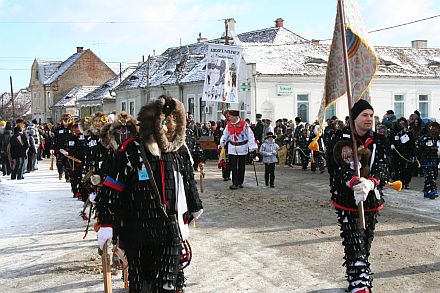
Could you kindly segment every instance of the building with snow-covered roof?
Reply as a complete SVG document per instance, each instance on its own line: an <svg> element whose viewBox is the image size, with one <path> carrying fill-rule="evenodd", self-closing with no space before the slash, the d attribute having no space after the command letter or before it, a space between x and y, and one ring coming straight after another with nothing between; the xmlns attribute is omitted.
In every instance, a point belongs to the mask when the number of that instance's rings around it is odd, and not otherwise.
<svg viewBox="0 0 440 293"><path fill-rule="evenodd" d="M317 41L310 41L285 28L282 19L277 19L275 27L232 35L235 44L240 44L244 48L239 71L239 103L224 106L240 110L242 117L254 120L255 114L260 113L274 121L278 118L292 119L298 115L305 121L315 121L324 92L325 75L330 46L321 44ZM155 98L162 94L168 94L181 100L185 105L188 112L193 112L196 121L201 122L219 119L223 107L221 103L201 101L206 68L206 56L208 43L221 43L221 38L205 42L200 42L185 46L167 49L162 55L156 56L149 66L144 63L134 72L139 81L125 81L115 89L117 97L117 110L130 110L135 116L142 105L150 99ZM417 109L421 112L423 117L439 117L440 97L440 80L438 75L440 67L440 49L426 47L426 41L415 41L412 47L399 48L393 47L376 47L377 54L382 62L372 82L371 89L372 104L376 114L381 117L388 109L393 109L397 116L407 117ZM326 111L326 116L345 117L348 112L346 100L341 99ZM123 84L131 84L124 88Z"/></svg>
<svg viewBox="0 0 440 293"><path fill-rule="evenodd" d="M14 93L14 100L11 99L11 94L6 92L0 96L1 110L1 116L0 114L1 119L7 120L15 117L30 118L25 115L31 110L31 96L30 92L28 88L24 88L19 90L18 92Z"/></svg>
<svg viewBox="0 0 440 293"><path fill-rule="evenodd" d="M81 117L87 116L91 116L94 112L100 111L106 113L110 113L116 110L115 99L116 101L115 95L113 91L120 83L128 77L135 71L137 67L133 66L129 66L119 74L107 81L99 87L94 90L86 95L77 99L76 106L79 111Z"/></svg>
<svg viewBox="0 0 440 293"><path fill-rule="evenodd" d="M52 107L76 86L99 86L116 75L112 70L89 49L85 50L81 47L77 47L77 52L72 55L64 61L44 61L39 59L35 59L32 65L31 72L31 77L29 87L31 92L32 102L32 112L33 118L44 122L50 120L57 122L54 111L52 111Z"/></svg>
<svg viewBox="0 0 440 293"><path fill-rule="evenodd" d="M59 121L63 114L67 113L73 116L79 116L79 112L77 108L77 101L98 88L98 86L75 86L64 96L57 102L52 106L52 110L54 115L54 121Z"/></svg>

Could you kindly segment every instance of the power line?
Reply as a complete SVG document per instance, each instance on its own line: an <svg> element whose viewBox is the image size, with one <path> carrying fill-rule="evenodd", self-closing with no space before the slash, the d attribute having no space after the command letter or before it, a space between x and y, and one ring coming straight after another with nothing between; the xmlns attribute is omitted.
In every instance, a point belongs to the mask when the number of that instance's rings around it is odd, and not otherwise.
<svg viewBox="0 0 440 293"><path fill-rule="evenodd" d="M0 24L128 24L151 23L183 23L206 22L215 22L219 20L210 20L196 19L194 20L186 20L188 21L180 20L182 21L177 20L167 21L163 20L163 21L159 20L151 21L0 21Z"/></svg>
<svg viewBox="0 0 440 293"><path fill-rule="evenodd" d="M409 22L396 25L383 28L370 31L369 32L369 33L373 33L381 31L395 28L408 25L415 23L420 22L431 19L435 18L440 17L440 14L421 19Z"/></svg>

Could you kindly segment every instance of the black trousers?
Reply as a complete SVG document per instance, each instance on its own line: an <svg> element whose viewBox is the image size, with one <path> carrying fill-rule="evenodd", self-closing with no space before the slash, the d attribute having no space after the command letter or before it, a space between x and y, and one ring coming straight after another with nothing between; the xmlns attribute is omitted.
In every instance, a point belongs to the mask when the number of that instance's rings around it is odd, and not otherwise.
<svg viewBox="0 0 440 293"><path fill-rule="evenodd" d="M233 185L237 186L243 184L244 180L246 159L247 155L233 155L229 154L230 166L230 168L232 172L232 181Z"/></svg>
<svg viewBox="0 0 440 293"><path fill-rule="evenodd" d="M394 171L395 176L394 180L401 180L404 186L408 185L410 183L414 166L413 162L409 162L399 157L395 157L395 167L396 167Z"/></svg>
<svg viewBox="0 0 440 293"><path fill-rule="evenodd" d="M268 186L270 181L270 185L272 186L274 185L275 175L275 163L265 163L265 185Z"/></svg>
<svg viewBox="0 0 440 293"><path fill-rule="evenodd" d="M7 156L3 156L2 159L2 168L3 176L8 175L12 174L11 173L11 169L9 160Z"/></svg>
<svg viewBox="0 0 440 293"><path fill-rule="evenodd" d="M56 156L56 163L57 169L59 174L63 174L64 171L68 168L70 163L69 164L68 160L62 153L58 152ZM69 177L69 172L65 172L65 178L68 179Z"/></svg>

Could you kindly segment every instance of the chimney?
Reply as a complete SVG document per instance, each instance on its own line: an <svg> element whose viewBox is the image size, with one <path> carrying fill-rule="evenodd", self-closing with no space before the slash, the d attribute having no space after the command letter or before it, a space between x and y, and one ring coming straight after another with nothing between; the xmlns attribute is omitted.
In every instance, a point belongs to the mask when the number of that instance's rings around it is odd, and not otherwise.
<svg viewBox="0 0 440 293"><path fill-rule="evenodd" d="M311 42L313 45L319 45L320 44L320 40L312 39Z"/></svg>
<svg viewBox="0 0 440 293"><path fill-rule="evenodd" d="M412 43L412 48L417 49L423 48L427 48L427 40L413 40Z"/></svg>
<svg viewBox="0 0 440 293"><path fill-rule="evenodd" d="M77 51L77 53L82 52L83 51L83 47L76 47Z"/></svg>
<svg viewBox="0 0 440 293"><path fill-rule="evenodd" d="M275 27L284 27L283 24L284 20L281 18L277 18L275 21Z"/></svg>
<svg viewBox="0 0 440 293"><path fill-rule="evenodd" d="M199 37L197 39L197 43L204 43L208 41L208 39L203 37L202 36L200 31L199 33Z"/></svg>

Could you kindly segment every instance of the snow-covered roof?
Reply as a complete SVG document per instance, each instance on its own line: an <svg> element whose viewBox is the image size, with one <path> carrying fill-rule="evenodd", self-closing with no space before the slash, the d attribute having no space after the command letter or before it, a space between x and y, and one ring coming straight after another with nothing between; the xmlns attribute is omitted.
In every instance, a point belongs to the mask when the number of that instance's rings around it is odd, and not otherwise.
<svg viewBox="0 0 440 293"><path fill-rule="evenodd" d="M267 28L259 30L242 33L237 35L240 41L246 43L262 43L283 44L293 44L300 43L309 42L308 40L298 35L283 27L270 27L272 28Z"/></svg>
<svg viewBox="0 0 440 293"><path fill-rule="evenodd" d="M52 106L56 108L59 107L75 107L75 104L77 100L93 91L99 87L97 86L76 86L70 90L67 94L56 103Z"/></svg>
<svg viewBox="0 0 440 293"><path fill-rule="evenodd" d="M36 61L38 65L38 78L41 83L45 84L45 81L49 79L63 62L61 61L46 61L38 59L36 59Z"/></svg>
<svg viewBox="0 0 440 293"><path fill-rule="evenodd" d="M91 92L82 97L78 97L77 101L90 101L97 100L112 99L116 99L110 95L110 91L117 87L120 83L128 77L136 70L136 66L129 66L131 67L127 67L124 71L123 70L119 76L119 74L113 78L109 80L102 85Z"/></svg>
<svg viewBox="0 0 440 293"><path fill-rule="evenodd" d="M31 93L28 88L23 88L18 91L18 93L14 93L14 103L21 104L26 104L31 102ZM13 102L11 101L11 99L8 104Z"/></svg>
<svg viewBox="0 0 440 293"><path fill-rule="evenodd" d="M80 57L84 55L86 51L90 51L89 50L82 50L72 55L67 59L63 62L59 61L45 61L37 59L39 74L39 79L44 85L48 85L54 82L72 66Z"/></svg>
<svg viewBox="0 0 440 293"><path fill-rule="evenodd" d="M256 43L248 44L243 44L244 48L243 58L246 63L255 63L257 74L270 75L304 75L315 76L325 74L328 51L325 47L311 44L307 42L285 45L263 44Z"/></svg>
<svg viewBox="0 0 440 293"><path fill-rule="evenodd" d="M325 76L330 46L323 44L316 44L282 27L274 27L238 34L241 44L244 48L243 57L245 63L255 63L257 74L264 75ZM207 47L209 43L219 43L221 39L216 39L203 43L197 43L185 46L169 48L159 56L152 57L149 64L146 62L139 66L135 72L116 89L121 90L136 88L144 88L148 85L147 78L147 72L149 72L149 85L154 86L203 81L205 77ZM419 49L396 47L386 47L382 46L375 48L381 63L377 76L426 77L436 77L440 67L440 49L431 48L425 49Z"/></svg>
<svg viewBox="0 0 440 293"><path fill-rule="evenodd" d="M379 46L375 48L381 62L377 75L386 76L426 77L437 77L440 69L440 49L436 48L421 48L417 49L409 47L391 47Z"/></svg>

